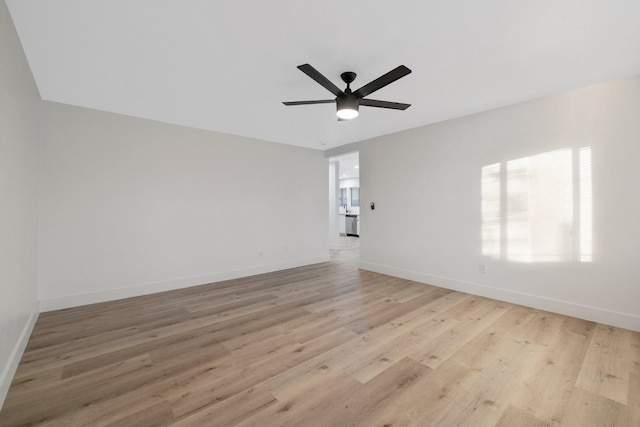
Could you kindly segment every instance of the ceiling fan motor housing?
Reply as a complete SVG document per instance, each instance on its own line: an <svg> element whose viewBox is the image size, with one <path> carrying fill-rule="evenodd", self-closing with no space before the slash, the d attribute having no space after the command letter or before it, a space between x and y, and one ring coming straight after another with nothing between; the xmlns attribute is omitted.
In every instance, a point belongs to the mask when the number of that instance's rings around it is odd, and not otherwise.
<svg viewBox="0 0 640 427"><path fill-rule="evenodd" d="M350 93L346 93L343 95L341 95L336 98L337 111L346 110L344 109L359 111L359 104L360 98Z"/></svg>
<svg viewBox="0 0 640 427"><path fill-rule="evenodd" d="M336 98L336 112L338 115L338 117L344 120L348 120L358 116L358 112L360 108L360 98L350 93L346 93L343 95L341 95Z"/></svg>

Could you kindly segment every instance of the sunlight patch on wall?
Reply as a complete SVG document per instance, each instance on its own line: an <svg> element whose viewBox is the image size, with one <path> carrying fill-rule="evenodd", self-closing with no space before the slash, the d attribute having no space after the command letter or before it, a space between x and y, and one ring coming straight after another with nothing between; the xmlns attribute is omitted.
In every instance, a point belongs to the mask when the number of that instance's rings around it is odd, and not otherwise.
<svg viewBox="0 0 640 427"><path fill-rule="evenodd" d="M591 148L587 147L579 150L567 148L482 167L481 176L482 252L486 256L520 262L556 262L577 261L588 262L592 260L592 217Z"/></svg>
<svg viewBox="0 0 640 427"><path fill-rule="evenodd" d="M482 223L482 245L483 255L499 258L501 251L501 165L497 163L482 168L482 197L481 201Z"/></svg>
<svg viewBox="0 0 640 427"><path fill-rule="evenodd" d="M580 192L579 196L580 204L580 261L585 262L592 262L592 178L591 155L591 147L579 149L579 188Z"/></svg>

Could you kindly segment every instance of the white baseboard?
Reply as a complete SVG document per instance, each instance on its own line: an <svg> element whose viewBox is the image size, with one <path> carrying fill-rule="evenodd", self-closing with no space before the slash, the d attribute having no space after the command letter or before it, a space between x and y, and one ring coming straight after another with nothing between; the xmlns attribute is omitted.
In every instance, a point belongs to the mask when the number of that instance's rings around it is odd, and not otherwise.
<svg viewBox="0 0 640 427"><path fill-rule="evenodd" d="M491 287L476 283L457 280L434 275L391 267L368 262L360 261L359 268L366 270L440 287L534 308L613 326L620 327L635 331L640 331L640 316L628 313L618 312L597 307L584 305L541 296L517 292L509 290Z"/></svg>
<svg viewBox="0 0 640 427"><path fill-rule="evenodd" d="M32 332L40 312L38 303L36 303L15 345L7 363L0 376L0 409L1 409L16 371Z"/></svg>
<svg viewBox="0 0 640 427"><path fill-rule="evenodd" d="M40 300L40 307L43 312L56 310L137 296L189 287L261 274L292 268L320 263L329 261L329 254L310 258L298 259L279 263L262 265L245 269L219 272L205 275L182 278L160 282L135 285L127 287L108 289L96 292L90 292L51 298L44 298Z"/></svg>

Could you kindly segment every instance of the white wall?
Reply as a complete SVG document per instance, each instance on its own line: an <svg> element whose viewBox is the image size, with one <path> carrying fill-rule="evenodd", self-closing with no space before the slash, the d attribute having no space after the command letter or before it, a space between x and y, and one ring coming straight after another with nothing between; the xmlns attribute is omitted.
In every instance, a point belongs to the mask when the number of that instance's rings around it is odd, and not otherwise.
<svg viewBox="0 0 640 427"><path fill-rule="evenodd" d="M636 76L587 88L370 140L343 148L346 152L359 149L362 181L361 203L364 207L375 201L376 210L362 209L361 267L376 271L625 327L640 331L640 167L640 77ZM593 262L517 262L482 256L481 211L481 171L484 166L565 148L577 149L591 146L593 185ZM479 273L479 264L486 265L486 274ZM334 157L340 151L332 151L326 154Z"/></svg>
<svg viewBox="0 0 640 427"><path fill-rule="evenodd" d="M38 314L36 276L37 217L37 178L40 111L40 97L5 3L1 0L0 5L0 408L4 399L14 373Z"/></svg>
<svg viewBox="0 0 640 427"><path fill-rule="evenodd" d="M328 162L319 151L187 128L44 101L39 263L39 287L42 309L46 310L205 283L328 260L328 193L327 180Z"/></svg>

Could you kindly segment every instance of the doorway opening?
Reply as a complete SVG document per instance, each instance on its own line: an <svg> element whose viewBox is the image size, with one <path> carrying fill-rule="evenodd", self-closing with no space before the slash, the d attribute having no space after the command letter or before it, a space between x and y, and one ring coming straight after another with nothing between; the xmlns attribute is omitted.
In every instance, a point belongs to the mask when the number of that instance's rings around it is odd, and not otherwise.
<svg viewBox="0 0 640 427"><path fill-rule="evenodd" d="M360 175L359 152L329 158L329 177L330 195L329 218L329 245L330 249L341 251L351 251L358 250L359 254L361 230L360 201Z"/></svg>

